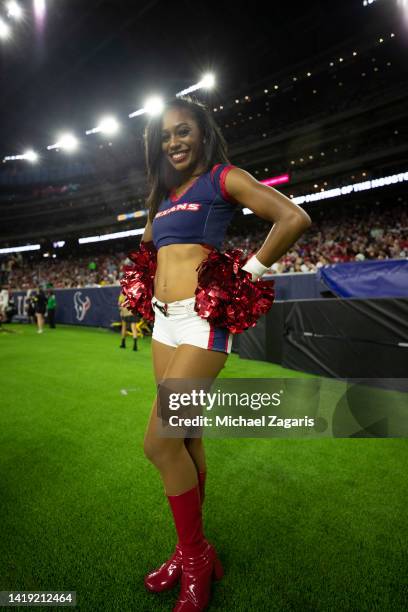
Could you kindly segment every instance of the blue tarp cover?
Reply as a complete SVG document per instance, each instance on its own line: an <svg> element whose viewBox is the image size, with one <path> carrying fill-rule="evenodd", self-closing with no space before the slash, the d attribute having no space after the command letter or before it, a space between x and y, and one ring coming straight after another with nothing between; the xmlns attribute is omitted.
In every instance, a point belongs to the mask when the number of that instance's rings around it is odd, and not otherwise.
<svg viewBox="0 0 408 612"><path fill-rule="evenodd" d="M408 259L397 259L393 260L373 260L360 262L342 263L324 266L319 270L318 275L334 294L340 297L347 298L408 297Z"/></svg>

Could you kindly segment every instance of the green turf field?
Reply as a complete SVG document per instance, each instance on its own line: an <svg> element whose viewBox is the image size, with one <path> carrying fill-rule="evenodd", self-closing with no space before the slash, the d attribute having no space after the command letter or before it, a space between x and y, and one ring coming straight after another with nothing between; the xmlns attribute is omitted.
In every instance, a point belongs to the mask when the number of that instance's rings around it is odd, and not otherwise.
<svg viewBox="0 0 408 612"><path fill-rule="evenodd" d="M140 351L119 350L119 336L109 331L63 326L40 335L29 325L12 325L13 334L0 333L1 379L0 443L0 523L1 527L0 590L76 590L80 612L126 611L171 611L178 590L155 595L144 590L143 575L164 561L174 549L175 532L159 474L143 455L143 437L154 394L149 338L139 341ZM386 611L407 609L408 482L407 441L403 439L345 439L289 440L240 438L205 440L208 471L204 516L206 537L215 544L225 568L225 578L214 586L210 610L226 612L279 611ZM285 377L302 375L264 362L247 361L231 355L222 377Z"/></svg>

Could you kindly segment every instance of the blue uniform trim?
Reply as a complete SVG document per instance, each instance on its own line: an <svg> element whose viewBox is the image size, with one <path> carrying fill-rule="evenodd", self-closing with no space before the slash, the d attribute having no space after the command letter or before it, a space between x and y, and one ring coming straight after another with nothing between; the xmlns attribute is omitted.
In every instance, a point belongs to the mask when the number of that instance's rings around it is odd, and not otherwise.
<svg viewBox="0 0 408 612"><path fill-rule="evenodd" d="M214 327L210 324L210 334L207 348L210 350L224 352L228 352L228 342L230 334L227 328L222 328Z"/></svg>

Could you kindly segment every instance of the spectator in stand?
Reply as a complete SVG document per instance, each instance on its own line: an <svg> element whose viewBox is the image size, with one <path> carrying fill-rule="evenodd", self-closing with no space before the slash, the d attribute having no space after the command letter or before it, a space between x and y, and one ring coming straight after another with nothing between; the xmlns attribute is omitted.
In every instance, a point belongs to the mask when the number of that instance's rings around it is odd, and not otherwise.
<svg viewBox="0 0 408 612"><path fill-rule="evenodd" d="M272 266L272 273L314 272L324 265L340 262L404 258L408 255L408 213L406 203L382 208L375 207L340 211L332 209L328 206L321 218L317 218L313 225L288 253ZM124 253L83 256L79 257L69 256L45 260L23 255L19 253L2 260L3 275L7 275L8 283L12 289L30 289L38 285L38 278L45 279L56 288L68 288L89 286L118 285L120 272L125 259ZM255 227L248 230L240 229L245 235L240 235L239 226L224 243L223 248L241 247L246 250L247 256L258 251L264 231Z"/></svg>

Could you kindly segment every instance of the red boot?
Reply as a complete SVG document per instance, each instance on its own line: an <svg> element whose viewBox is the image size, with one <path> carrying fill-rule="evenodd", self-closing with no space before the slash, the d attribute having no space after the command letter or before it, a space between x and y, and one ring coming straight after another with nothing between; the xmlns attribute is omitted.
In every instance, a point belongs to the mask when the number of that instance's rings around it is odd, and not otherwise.
<svg viewBox="0 0 408 612"><path fill-rule="evenodd" d="M168 496L175 523L182 555L182 573L180 594L173 612L200 612L205 609L209 602L212 579L220 579L223 575L223 569L213 546L206 541L203 532L199 486L197 485L191 489L180 495Z"/></svg>
<svg viewBox="0 0 408 612"><path fill-rule="evenodd" d="M144 580L145 585L148 590L152 592L161 592L174 587L178 581L182 573L181 562L181 549L179 544L176 544L175 550L171 558L165 562L157 569L147 575ZM198 477L200 491L201 507L203 503L205 495L205 488L206 472L199 472Z"/></svg>
<svg viewBox="0 0 408 612"><path fill-rule="evenodd" d="M181 549L178 543L175 549L175 551L170 559L162 564L158 569L145 576L144 583L148 590L154 592L161 592L165 590L173 588L177 583L180 578L182 572L181 559Z"/></svg>

